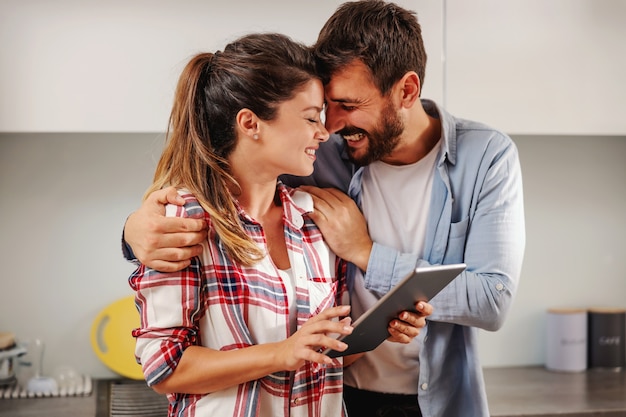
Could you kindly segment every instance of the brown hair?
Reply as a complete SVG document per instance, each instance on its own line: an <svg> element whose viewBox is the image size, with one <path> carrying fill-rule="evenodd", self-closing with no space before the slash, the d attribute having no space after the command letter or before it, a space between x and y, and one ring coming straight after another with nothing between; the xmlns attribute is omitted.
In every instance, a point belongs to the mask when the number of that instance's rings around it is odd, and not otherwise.
<svg viewBox="0 0 626 417"><path fill-rule="evenodd" d="M230 191L240 187L231 175L227 158L236 145L236 115L243 108L251 109L262 120L271 120L276 117L278 105L292 98L310 80L319 79L315 69L315 63L310 49L281 34L266 33L246 35L227 45L223 52L201 53L193 57L183 70L178 82L169 122L166 145L157 166L152 185L145 194L169 185L189 190L198 200L211 217L217 233L230 254L237 261L249 266L265 255L245 232L241 223Z"/></svg>
<svg viewBox="0 0 626 417"><path fill-rule="evenodd" d="M361 0L342 4L328 20L321 30L314 48L319 70L325 83L329 82L333 73L357 59L362 61L370 70L375 84L384 96L396 82L409 71L416 71L423 86L427 58L419 25L415 12L404 9L393 3L389 3L379 0Z"/></svg>

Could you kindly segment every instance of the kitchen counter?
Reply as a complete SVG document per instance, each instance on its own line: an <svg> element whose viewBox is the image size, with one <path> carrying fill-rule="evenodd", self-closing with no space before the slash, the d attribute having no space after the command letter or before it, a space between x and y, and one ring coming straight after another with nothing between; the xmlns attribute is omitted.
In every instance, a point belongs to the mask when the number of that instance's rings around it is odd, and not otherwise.
<svg viewBox="0 0 626 417"><path fill-rule="evenodd" d="M578 373L566 373L549 371L542 367L508 367L506 368L488 368L484 371L491 415L493 417L602 417L626 417L626 371L597 370L593 369Z"/></svg>
<svg viewBox="0 0 626 417"><path fill-rule="evenodd" d="M91 396L32 398L0 399L0 417L64 417L68 416L77 417L96 417L96 402L97 394L95 388Z"/></svg>
<svg viewBox="0 0 626 417"><path fill-rule="evenodd" d="M547 371L542 367L504 367L502 368L486 368L484 372L487 387L491 417L626 417L626 371L590 370L579 373L563 373ZM108 402L110 380L95 380L93 393L89 396L82 397L31 398L27 399L0 399L0 417L64 417L68 415L75 417L108 417L106 406Z"/></svg>

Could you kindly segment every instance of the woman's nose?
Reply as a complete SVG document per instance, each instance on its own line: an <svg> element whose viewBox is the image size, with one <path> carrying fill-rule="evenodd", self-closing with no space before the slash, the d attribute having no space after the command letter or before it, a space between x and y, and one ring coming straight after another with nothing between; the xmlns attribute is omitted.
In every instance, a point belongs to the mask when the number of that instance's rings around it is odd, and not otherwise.
<svg viewBox="0 0 626 417"><path fill-rule="evenodd" d="M330 134L334 133L338 131L343 127L341 119L340 111L334 106L328 106L325 113L325 126L327 130Z"/></svg>
<svg viewBox="0 0 626 417"><path fill-rule="evenodd" d="M325 125L320 124L320 131L316 137L316 139L322 142L324 142L328 140L330 136L329 131L323 126Z"/></svg>

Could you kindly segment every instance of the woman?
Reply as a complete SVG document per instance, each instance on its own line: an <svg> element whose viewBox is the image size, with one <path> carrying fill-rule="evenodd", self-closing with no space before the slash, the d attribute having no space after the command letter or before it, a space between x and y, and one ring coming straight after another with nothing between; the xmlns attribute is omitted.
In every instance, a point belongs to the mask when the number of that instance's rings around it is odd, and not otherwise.
<svg viewBox="0 0 626 417"><path fill-rule="evenodd" d="M318 353L323 346L342 351L347 347L331 335L351 333L347 306L341 306L345 292L344 265L326 246L319 231L307 214L313 207L310 195L286 187L276 179L283 173L301 176L312 174L316 148L330 137L320 118L325 96L310 50L280 34L256 34L242 37L228 45L223 52L199 54L190 60L179 79L165 148L157 167L153 184L146 193L173 185L185 202L184 206L168 205L167 216L202 218L208 223L208 240L203 243L203 253L181 272L164 274L141 265L129 279L141 317L141 327L132 332L136 339L136 352L148 384L158 393L168 393L170 416L342 416L342 361Z"/></svg>

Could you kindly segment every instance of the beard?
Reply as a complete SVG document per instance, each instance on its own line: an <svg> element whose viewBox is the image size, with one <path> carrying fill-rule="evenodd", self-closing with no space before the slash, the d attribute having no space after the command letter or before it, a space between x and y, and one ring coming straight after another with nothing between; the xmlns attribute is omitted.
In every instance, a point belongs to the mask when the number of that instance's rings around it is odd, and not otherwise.
<svg viewBox="0 0 626 417"><path fill-rule="evenodd" d="M358 156L348 147L350 160L358 166L364 166L390 155L400 141L400 136L404 130L404 124L392 103L389 100L381 112L380 121L380 126L369 132L354 128L350 128L342 130L341 134L345 134L364 133L367 137L368 143L364 154Z"/></svg>

